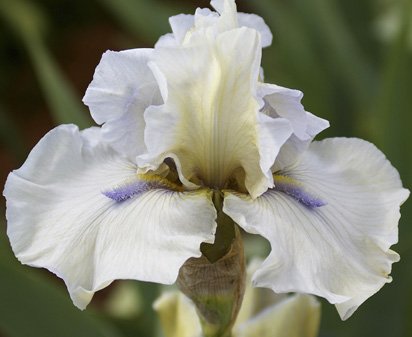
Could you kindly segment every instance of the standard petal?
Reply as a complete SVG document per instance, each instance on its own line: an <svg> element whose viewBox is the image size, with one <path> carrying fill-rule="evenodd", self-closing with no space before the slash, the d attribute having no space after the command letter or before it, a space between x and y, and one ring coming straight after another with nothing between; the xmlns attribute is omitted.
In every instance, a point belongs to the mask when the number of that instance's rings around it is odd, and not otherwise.
<svg viewBox="0 0 412 337"><path fill-rule="evenodd" d="M110 142L112 147L131 158L145 151L145 147L143 138L145 125L143 114L148 106L162 103L159 89L151 70L148 66L152 53L152 49L133 49L119 52L107 51L102 57L101 61L96 69L93 80L87 90L83 100L85 104L89 106L92 116L98 124L103 124L104 136Z"/></svg>
<svg viewBox="0 0 412 337"><path fill-rule="evenodd" d="M272 42L273 37L269 27L268 27L263 18L255 14L238 13L238 21L240 27L247 27L252 28L258 31L261 35L261 42L263 48L270 46Z"/></svg>
<svg viewBox="0 0 412 337"><path fill-rule="evenodd" d="M305 140L300 140L296 135L292 134L288 140L284 143L279 152L275 162L272 168L272 172L280 171L294 165L295 163L299 161L300 157L307 149L310 145L312 141L311 139Z"/></svg>
<svg viewBox="0 0 412 337"><path fill-rule="evenodd" d="M187 32L194 26L195 19L194 21L194 15L180 14L169 18L170 25L172 29L175 38L178 44L182 44Z"/></svg>
<svg viewBox="0 0 412 337"><path fill-rule="evenodd" d="M264 117L260 118L259 106L255 97L257 80L261 55L260 40L256 31L246 28L239 28L219 35L213 46L203 41L196 46L176 48L163 48L155 51L153 59L157 69L160 86L167 84L167 89L161 89L166 103L162 106L149 108L146 112L145 117L147 126L145 136L148 153L139 158L139 166L147 166L154 170L166 157L177 158L183 180L214 187L223 187L236 170L243 169L245 173L245 186L253 196L261 195L271 184L267 161L272 160L291 133L289 124L281 121L268 122ZM258 128L277 130L269 136L270 130L261 137ZM269 143L272 147L270 155L266 149ZM261 163L268 172L262 172Z"/></svg>
<svg viewBox="0 0 412 337"><path fill-rule="evenodd" d="M9 175L4 192L7 202L8 234L15 254L22 263L49 269L64 280L76 306L83 309L90 301L94 292L105 287L116 279L133 279L163 283L174 283L180 267L188 258L200 256L200 242L213 242L214 238L216 212L208 192L200 190L192 193L179 191L160 178L136 175L136 166L100 141L98 128L79 133L76 126L67 125L56 128L46 135L33 150L22 167Z"/></svg>
<svg viewBox="0 0 412 337"><path fill-rule="evenodd" d="M397 172L378 149L369 143L358 139L341 139L337 138L312 143L308 150L300 157L300 162L279 173L279 186L269 191L256 200L237 194L228 194L225 200L224 211L248 232L260 234L271 242L272 252L255 275L254 280L257 286L272 288L276 292L299 292L315 294L324 297L336 305L342 319L346 319L368 298L375 293L386 283L391 281L390 274L392 263L398 261L399 257L396 253L390 250L390 246L397 242L397 227L400 216L399 208L409 195L409 191L403 189Z"/></svg>
<svg viewBox="0 0 412 337"><path fill-rule="evenodd" d="M259 112L257 122L258 126L260 161L260 168L267 178L268 182L267 187L273 187L272 168L278 155L285 143L289 138L292 132L292 129L289 121L283 118L273 118ZM245 163L245 168L249 167ZM253 170L253 167L249 168Z"/></svg>
<svg viewBox="0 0 412 337"><path fill-rule="evenodd" d="M301 140L311 140L317 134L328 127L329 125L328 121L315 116L305 111L301 101L303 97L303 93L299 90L295 90L279 86L273 84L261 83L258 87L258 98L263 101L259 104L263 105L263 111L268 115L274 117L283 117L290 121L292 126L294 135Z"/></svg>
<svg viewBox="0 0 412 337"><path fill-rule="evenodd" d="M260 83L258 86L258 92L257 97L262 108L262 112L275 119L281 117L289 121L293 131L291 137L285 142L277 155L275 164L272 169L272 171L280 170L293 164L298 160L300 156L308 147L315 136L329 126L329 122L306 111L301 103L303 95L301 91L283 87L272 84Z"/></svg>
<svg viewBox="0 0 412 337"><path fill-rule="evenodd" d="M197 8L195 15L181 14L174 16L169 19L170 24L173 33L162 36L156 44L156 47L175 47L183 44L188 41L187 36L187 32L194 33L197 38L196 33L201 30L204 35L204 29L210 28L214 30L214 34L218 34L225 31L241 27L246 27L254 29L260 33L261 37L262 47L270 46L272 42L272 34L269 28L261 17L255 14L239 13L236 12L236 5L234 0L228 1L212 1L212 5L218 12L213 11L207 8Z"/></svg>
<svg viewBox="0 0 412 337"><path fill-rule="evenodd" d="M225 4L228 3L233 3L236 1L232 0L211 0L211 4L214 9L218 12L221 13L223 12L225 8Z"/></svg>
<svg viewBox="0 0 412 337"><path fill-rule="evenodd" d="M176 39L175 38L173 33L168 33L166 34L161 36L158 40L155 45L155 48L164 47L175 47L179 45Z"/></svg>
<svg viewBox="0 0 412 337"><path fill-rule="evenodd" d="M239 27L238 23L237 14L237 8L235 0L211 0L211 4L217 11L220 15L220 19L218 22L217 27L219 32L222 32Z"/></svg>

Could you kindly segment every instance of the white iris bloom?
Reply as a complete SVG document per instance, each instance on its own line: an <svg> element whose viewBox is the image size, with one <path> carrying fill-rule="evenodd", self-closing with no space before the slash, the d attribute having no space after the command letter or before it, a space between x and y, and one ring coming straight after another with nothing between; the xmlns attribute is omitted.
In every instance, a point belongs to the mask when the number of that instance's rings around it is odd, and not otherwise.
<svg viewBox="0 0 412 337"><path fill-rule="evenodd" d="M328 126L327 122L305 111L301 104L302 92L264 83L260 74L261 48L271 44L271 32L260 17L236 12L235 0L214 0L211 4L218 12L198 8L195 15L178 15L170 19L173 32L161 38L154 49L137 49L104 54L84 98L95 121L102 126L80 131L74 125L62 125L49 132L35 147L22 167L9 175L4 192L7 202L8 235L14 252L22 263L48 269L63 279L76 306L85 308L95 292L107 286L115 279L132 279L170 284L175 282L180 268L188 258L201 256L200 243L214 243L216 212L211 195L220 191L224 194L223 211L247 232L261 235L271 243L272 251L254 275L254 284L281 292L309 293L324 297L336 306L343 320L349 317L361 303L390 281L391 264L400 258L389 247L398 241L399 208L410 193L403 188L398 174L382 153L371 144L362 140L341 138L312 142L313 137Z"/></svg>

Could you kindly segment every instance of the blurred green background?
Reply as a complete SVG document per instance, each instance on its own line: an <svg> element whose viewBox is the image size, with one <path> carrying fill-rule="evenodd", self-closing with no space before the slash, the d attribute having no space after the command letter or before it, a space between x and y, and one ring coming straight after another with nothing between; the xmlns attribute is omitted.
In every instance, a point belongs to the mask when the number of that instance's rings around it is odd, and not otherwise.
<svg viewBox="0 0 412 337"><path fill-rule="evenodd" d="M254 0L238 2L239 10L261 14L274 33L274 44L263 53L266 81L302 90L306 109L330 121L332 126L319 137L354 136L374 142L399 170L406 187L412 186L412 116L412 0ZM159 36L169 31L167 18L178 13L193 13L196 7L208 7L208 1L139 0L0 0L0 186L4 184L8 172L20 166L30 150L45 133L57 124L72 122L84 127L92 124L86 108L81 104L81 98L104 51L153 46ZM0 337L106 337L161 336L151 304L159 290L157 286L135 282L118 282L96 295L91 305L83 313L73 306L62 281L45 271L22 266L14 259L5 232L5 218L0 216ZM392 268L394 281L370 299L346 322L341 322L333 306L323 302L321 337L375 336L412 337L412 229L409 224L412 218L411 201L403 206L400 228L400 242L395 248L403 259ZM247 251L262 251L261 242L250 241ZM3 215L5 206L2 198L0 206Z"/></svg>

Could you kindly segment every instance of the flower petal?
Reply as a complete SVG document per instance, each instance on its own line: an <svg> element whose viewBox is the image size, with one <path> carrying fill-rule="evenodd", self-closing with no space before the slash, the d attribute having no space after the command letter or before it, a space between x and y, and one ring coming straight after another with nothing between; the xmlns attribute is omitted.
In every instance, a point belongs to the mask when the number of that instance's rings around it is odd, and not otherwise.
<svg viewBox="0 0 412 337"><path fill-rule="evenodd" d="M211 3L212 7L216 9L216 11L220 13L220 18L217 23L217 27L219 32L223 32L229 30L239 27L238 23L237 14L237 8L235 0L212 0Z"/></svg>
<svg viewBox="0 0 412 337"><path fill-rule="evenodd" d="M202 335L201 325L193 302L180 292L176 291L171 291L163 293L154 303L153 306L159 317L164 333L166 337L197 337Z"/></svg>
<svg viewBox="0 0 412 337"><path fill-rule="evenodd" d="M289 121L293 130L292 136L284 143L277 156L275 164L271 171L283 170L282 169L295 163L306 149L318 133L329 127L329 122L306 111L301 103L303 95L301 91L283 87L272 84L260 83L258 86L258 99L262 108L263 113L274 118L281 117Z"/></svg>
<svg viewBox="0 0 412 337"><path fill-rule="evenodd" d="M240 27L247 27L252 28L258 31L261 35L261 42L263 48L270 46L272 43L273 37L270 29L265 22L262 17L255 14L238 13L238 21Z"/></svg>
<svg viewBox="0 0 412 337"><path fill-rule="evenodd" d="M243 296L242 304L238 316L234 325L233 330L237 330L239 326L244 324L258 314L268 308L278 303L288 296L284 294L276 294L272 291L270 289L253 287L252 282L252 277L255 273L262 263L262 259L254 259L248 263L246 277L244 297Z"/></svg>
<svg viewBox="0 0 412 337"><path fill-rule="evenodd" d="M258 113L258 132L260 159L260 168L267 178L268 184L263 186L266 188L261 192L263 193L268 188L273 187L273 183L272 168L278 155L279 155L282 148L289 138L292 132L291 126L289 121L283 118L272 118L262 113ZM257 192L256 196L262 194ZM245 163L245 168L248 168ZM252 171L253 167L250 168Z"/></svg>
<svg viewBox="0 0 412 337"><path fill-rule="evenodd" d="M202 40L195 46L176 48L160 48L154 52L153 58L165 104L158 107L150 107L145 114L146 124L145 137L148 153L138 159L139 166L145 166L155 170L167 156L178 160L177 167L181 169L182 182L188 181L213 187L222 187L233 173L241 167L246 173L245 186L254 197L264 192L271 184L267 162L274 159L280 147L291 134L290 125L284 121L270 121L262 115L261 119L257 101L255 97L261 52L259 35L255 31L247 28L239 28L219 35L214 43L210 44ZM259 133L259 129L269 128L277 131L269 136L270 130L263 137ZM271 145L271 158L267 159L268 151L263 148ZM261 163L268 172L262 172ZM269 141L262 145L264 140Z"/></svg>
<svg viewBox="0 0 412 337"><path fill-rule="evenodd" d="M186 35L186 34L194 25L195 20L193 15L182 14L178 14L180 15L173 16L169 18L170 25L177 43L182 44Z"/></svg>
<svg viewBox="0 0 412 337"><path fill-rule="evenodd" d="M239 337L279 337L283 336L292 337L314 337L318 336L320 321L320 303L313 296L296 294L288 297L276 304L268 308L252 319L242 324L234 329L234 336Z"/></svg>
<svg viewBox="0 0 412 337"><path fill-rule="evenodd" d="M279 152L275 162L272 168L272 172L280 171L294 165L295 163L299 161L300 156L305 152L310 145L312 140L307 140L301 141L296 135L292 134L288 140L284 143Z"/></svg>
<svg viewBox="0 0 412 337"><path fill-rule="evenodd" d="M173 33L168 33L166 34L161 36L158 40L155 45L155 48L164 47L175 47L179 45Z"/></svg>
<svg viewBox="0 0 412 337"><path fill-rule="evenodd" d="M211 27L215 28L217 33L219 33L241 27L245 27L253 29L260 33L261 41L261 46L264 47L270 46L272 42L272 35L270 29L266 24L262 18L257 15L237 12L236 4L234 0L212 0L211 4L221 16L217 16L216 13L206 9L196 10L195 23L196 28L205 27Z"/></svg>
<svg viewBox="0 0 412 337"><path fill-rule="evenodd" d="M255 14L239 13L236 12L236 6L234 0L228 1L212 1L212 5L218 12L214 12L207 8L198 8L194 15L181 14L171 17L169 20L173 33L162 36L156 44L156 47L166 47L182 45L187 41L186 36L188 32L194 33L205 28L215 28L215 33L221 33L225 31L241 27L247 27L257 30L261 35L262 47L270 46L272 42L272 35L270 29L261 17Z"/></svg>
<svg viewBox="0 0 412 337"><path fill-rule="evenodd" d="M100 63L96 69L93 80L87 90L83 100L85 104L89 106L92 116L98 124L103 124L103 136L110 142L112 147L131 158L145 151L145 146L143 141L145 124L143 114L146 108L150 105L162 103L161 96L151 69L147 66L152 53L152 49L134 49L118 52L108 51L103 55Z"/></svg>
<svg viewBox="0 0 412 337"><path fill-rule="evenodd" d="M315 205L309 207L300 197L287 192L287 186L279 190L273 188L256 200L241 195L229 194L225 197L224 211L248 232L260 234L271 242L272 251L254 278L256 285L271 288L276 292L299 292L315 294L324 297L336 305L342 319L346 319L368 298L375 293L386 283L392 281L389 276L392 263L398 261L398 255L389 249L397 240L397 226L400 216L399 207L409 195L409 191L403 189L397 172L378 149L369 143L358 139L341 139L337 138L312 143L307 152L303 153L298 163L280 173L297 182L295 187L300 188L304 198L323 200L327 205Z"/></svg>
<svg viewBox="0 0 412 337"><path fill-rule="evenodd" d="M214 9L218 12L221 13L223 13L225 9L225 5L229 3L235 4L234 3L236 2L233 0L211 0L211 4Z"/></svg>
<svg viewBox="0 0 412 337"><path fill-rule="evenodd" d="M274 117L283 117L290 121L292 126L294 135L301 140L310 140L320 132L329 127L328 121L315 116L305 111L301 101L303 94L300 90L295 90L279 86L273 84L261 83L258 87L258 97L263 100L264 109L262 110L268 115Z"/></svg>
<svg viewBox="0 0 412 337"><path fill-rule="evenodd" d="M201 190L194 192L177 192L160 178L136 176L136 165L121 157L99 139L99 128L80 133L76 126L68 125L56 128L46 135L33 150L23 166L9 175L4 192L7 202L8 233L14 252L22 263L46 268L63 278L76 306L83 309L90 301L94 292L103 288L116 279L133 279L163 283L174 283L181 265L189 258L200 256L200 242L213 242L214 238L216 212L208 192ZM140 183L140 190L127 190L127 184ZM129 193L128 198L116 198L124 188L124 193Z"/></svg>

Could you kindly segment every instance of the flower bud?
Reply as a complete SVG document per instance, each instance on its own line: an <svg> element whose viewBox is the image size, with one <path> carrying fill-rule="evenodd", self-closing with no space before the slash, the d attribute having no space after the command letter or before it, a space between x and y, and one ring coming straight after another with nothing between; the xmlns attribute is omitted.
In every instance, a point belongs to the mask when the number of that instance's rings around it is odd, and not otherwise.
<svg viewBox="0 0 412 337"><path fill-rule="evenodd" d="M217 337L230 336L231 330L234 324L242 302L245 286L245 264L242 240L239 230L235 226L235 237L228 253L215 262L210 262L208 258L204 255L199 258L190 258L180 269L178 280L178 285L181 291L193 301L200 319L205 337Z"/></svg>

